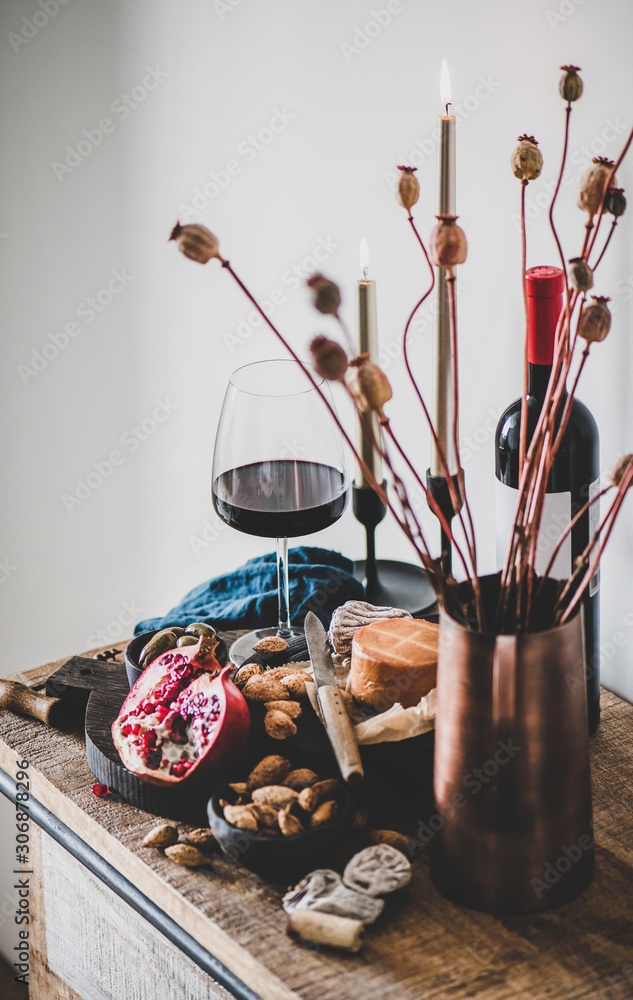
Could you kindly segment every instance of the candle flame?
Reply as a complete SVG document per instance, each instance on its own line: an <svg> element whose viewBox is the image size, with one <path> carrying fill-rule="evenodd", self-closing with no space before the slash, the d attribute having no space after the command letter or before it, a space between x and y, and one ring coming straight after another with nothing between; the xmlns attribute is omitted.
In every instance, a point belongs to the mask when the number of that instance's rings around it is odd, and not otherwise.
<svg viewBox="0 0 633 1000"><path fill-rule="evenodd" d="M444 111L443 112L447 115L448 111L446 106L451 104L452 100L450 78L446 59L444 59L441 66L440 85L441 100Z"/></svg>
<svg viewBox="0 0 633 1000"><path fill-rule="evenodd" d="M360 249L359 254L361 271L366 279L369 264L369 251L367 241L365 237L362 237L360 243Z"/></svg>

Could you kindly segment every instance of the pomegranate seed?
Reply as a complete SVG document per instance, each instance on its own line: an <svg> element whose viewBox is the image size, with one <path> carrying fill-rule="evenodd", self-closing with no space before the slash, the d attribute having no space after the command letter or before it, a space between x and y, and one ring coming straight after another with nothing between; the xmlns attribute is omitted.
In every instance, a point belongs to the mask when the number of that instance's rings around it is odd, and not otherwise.
<svg viewBox="0 0 633 1000"><path fill-rule="evenodd" d="M158 705L155 710L155 714L159 720L159 721L163 721L169 713L169 709L164 705Z"/></svg>
<svg viewBox="0 0 633 1000"><path fill-rule="evenodd" d="M94 795L98 797L103 798L109 796L110 792L109 788L106 784L98 783L91 786L91 790Z"/></svg>

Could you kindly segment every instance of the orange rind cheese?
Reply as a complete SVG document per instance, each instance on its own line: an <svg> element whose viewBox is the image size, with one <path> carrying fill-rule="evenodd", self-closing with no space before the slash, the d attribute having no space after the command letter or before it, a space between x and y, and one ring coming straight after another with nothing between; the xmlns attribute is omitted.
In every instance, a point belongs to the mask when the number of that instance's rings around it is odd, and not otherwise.
<svg viewBox="0 0 633 1000"><path fill-rule="evenodd" d="M381 713L397 703L406 708L414 706L436 686L437 651L439 625L411 618L395 618L368 624L357 631L352 642L350 680L351 694L356 701Z"/></svg>

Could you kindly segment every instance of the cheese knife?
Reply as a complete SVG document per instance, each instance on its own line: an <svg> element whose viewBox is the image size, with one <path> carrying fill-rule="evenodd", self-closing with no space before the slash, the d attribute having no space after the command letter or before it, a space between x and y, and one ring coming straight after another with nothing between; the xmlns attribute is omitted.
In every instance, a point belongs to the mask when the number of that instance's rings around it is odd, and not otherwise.
<svg viewBox="0 0 633 1000"><path fill-rule="evenodd" d="M313 612L308 612L304 622L304 627L317 690L317 695L326 731L338 763L343 779L350 784L357 784L362 781L364 774L358 746L341 691L339 689L325 629L320 621Z"/></svg>

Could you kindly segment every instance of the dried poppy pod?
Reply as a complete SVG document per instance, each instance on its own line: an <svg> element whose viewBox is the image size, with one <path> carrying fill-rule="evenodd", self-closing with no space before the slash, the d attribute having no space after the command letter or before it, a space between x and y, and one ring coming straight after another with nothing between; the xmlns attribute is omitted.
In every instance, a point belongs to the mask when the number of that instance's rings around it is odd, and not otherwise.
<svg viewBox="0 0 633 1000"><path fill-rule="evenodd" d="M454 266L462 263L466 260L467 252L467 240L464 232L456 223L457 216L442 215L436 217L439 221L431 233L429 246L430 256L433 264L451 271Z"/></svg>
<svg viewBox="0 0 633 1000"><path fill-rule="evenodd" d="M206 227L200 224L187 224L182 227L178 221L170 235L169 240L175 240L179 249L187 258L203 264L207 263L212 258L222 259L219 250L219 242L216 236Z"/></svg>
<svg viewBox="0 0 633 1000"><path fill-rule="evenodd" d="M578 207L586 211L591 221L599 210L606 184L614 164L612 160L602 157L593 158L593 165L581 177L577 200ZM609 190L619 187L617 180L614 175L609 184Z"/></svg>
<svg viewBox="0 0 633 1000"><path fill-rule="evenodd" d="M397 195L400 205L410 212L411 208L418 202L420 189L419 183L415 175L416 167L398 166L398 170L401 171L397 181L396 190Z"/></svg>
<svg viewBox="0 0 633 1000"><path fill-rule="evenodd" d="M343 381L348 365L347 355L341 346L334 341L322 335L318 335L310 342L310 352L313 364L316 370L321 377L329 381Z"/></svg>
<svg viewBox="0 0 633 1000"><path fill-rule="evenodd" d="M611 484L617 488L625 476L633 467L633 455L629 454L630 455L623 456L616 464L612 471L610 476Z"/></svg>
<svg viewBox="0 0 633 1000"><path fill-rule="evenodd" d="M392 398L392 389L387 377L378 365L369 361L369 354L363 354L349 362L345 378L346 385L357 406L361 412L376 412L381 422L387 422L383 409L384 404Z"/></svg>
<svg viewBox="0 0 633 1000"><path fill-rule="evenodd" d="M569 65L561 66L563 73L559 86L559 91L564 100L568 102L573 102L581 97L583 90L583 84L582 80L578 75L580 67Z"/></svg>
<svg viewBox="0 0 633 1000"><path fill-rule="evenodd" d="M610 187L605 200L605 208L607 212L617 218L623 215L626 209L627 202L622 188Z"/></svg>
<svg viewBox="0 0 633 1000"><path fill-rule="evenodd" d="M588 344L595 342L602 342L606 337L611 327L611 314L607 304L610 298L592 296L593 303L585 306L581 313L578 330L579 336L586 340Z"/></svg>
<svg viewBox="0 0 633 1000"><path fill-rule="evenodd" d="M543 166L543 158L536 139L523 133L517 140L518 144L512 152L510 161L514 176L523 181L535 180L540 174Z"/></svg>
<svg viewBox="0 0 633 1000"><path fill-rule="evenodd" d="M584 292L590 290L593 286L593 271L582 257L569 259L571 280L574 287L577 291Z"/></svg>
<svg viewBox="0 0 633 1000"><path fill-rule="evenodd" d="M307 280L307 285L312 290L313 304L320 313L337 316L341 301L340 291L337 285L320 273L316 273Z"/></svg>

